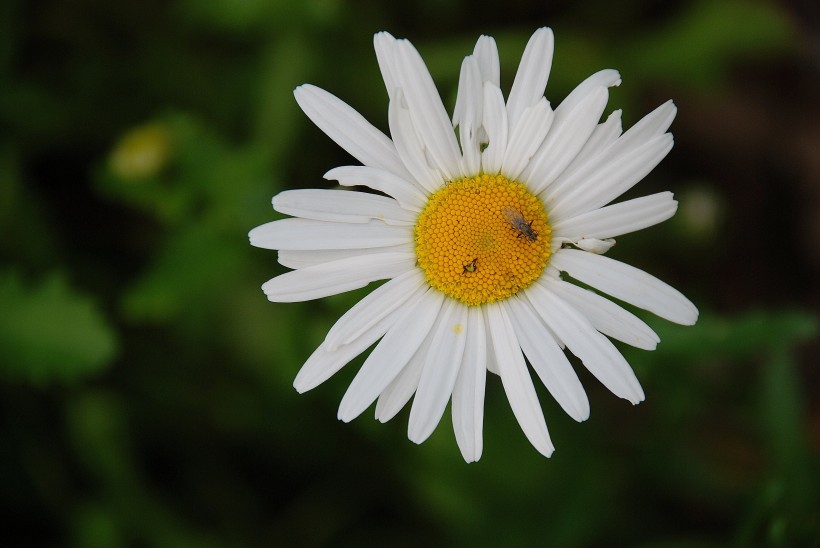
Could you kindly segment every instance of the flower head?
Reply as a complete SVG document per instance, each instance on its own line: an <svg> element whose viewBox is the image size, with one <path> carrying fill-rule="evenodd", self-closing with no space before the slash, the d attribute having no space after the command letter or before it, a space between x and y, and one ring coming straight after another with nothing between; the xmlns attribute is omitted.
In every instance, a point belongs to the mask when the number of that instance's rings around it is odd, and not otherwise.
<svg viewBox="0 0 820 548"><path fill-rule="evenodd" d="M562 279L561 272L601 292L681 324L692 325L699 315L695 306L674 288L642 271L605 256L616 237L660 223L675 214L677 203L668 191L611 204L652 170L673 146L668 130L677 110L670 100L622 134L619 110L600 123L610 87L620 85L619 72L605 69L587 78L554 110L544 96L553 54L553 31L542 27L530 38L506 101L499 86L499 59L494 39L482 35L462 64L454 114L449 118L430 75L412 44L380 32L373 41L389 98L389 138L341 100L311 84L295 89L296 101L314 123L363 165L336 167L324 176L345 186L365 186L376 192L337 190L292 190L274 196L273 209L293 217L259 226L249 233L252 245L279 250L279 263L293 270L264 283L263 290L271 301L288 302L315 299L359 288L377 280L389 279L343 315L300 370L293 385L300 393L319 385L377 341L340 403L338 418L349 422L376 401L376 418L383 422L393 417L413 398L407 435L419 444L433 432L451 399L454 431L462 456L469 462L481 458L484 391L487 371L499 375L515 416L533 447L548 457L554 450L526 361L564 410L579 422L589 417L588 398L564 351L569 350L612 392L636 405L645 395L630 366L607 337L647 350L653 350L660 339L643 321L603 296Z"/></svg>

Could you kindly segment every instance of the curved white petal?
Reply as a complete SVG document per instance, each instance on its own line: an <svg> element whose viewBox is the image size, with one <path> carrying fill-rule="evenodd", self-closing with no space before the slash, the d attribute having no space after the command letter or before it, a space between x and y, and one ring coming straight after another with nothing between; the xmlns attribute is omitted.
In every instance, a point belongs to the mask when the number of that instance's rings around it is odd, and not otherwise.
<svg viewBox="0 0 820 548"><path fill-rule="evenodd" d="M367 330L407 302L411 302L427 289L423 275L419 269L414 268L390 280L363 298L340 318L327 334L325 341L329 350L333 350L344 345L349 344Z"/></svg>
<svg viewBox="0 0 820 548"><path fill-rule="evenodd" d="M333 295L360 288L373 281L395 277L415 267L416 258L415 254L397 253L380 254L354 257L321 264L285 273L266 282L262 287L269 300L276 302L293 302L311 300Z"/></svg>
<svg viewBox="0 0 820 548"><path fill-rule="evenodd" d="M548 101L542 97L539 101L526 109L518 123L514 126L510 126L512 130L506 150L502 168L503 173L510 179L518 179L543 141L550 129L553 119L553 112Z"/></svg>
<svg viewBox="0 0 820 548"><path fill-rule="evenodd" d="M606 337L594 329L588 320L551 290L551 284L548 279L545 283L535 283L528 288L526 295L539 315L558 335L566 344L570 351L580 359L588 370L614 394L635 404L644 400L644 393L632 369L623 357Z"/></svg>
<svg viewBox="0 0 820 548"><path fill-rule="evenodd" d="M485 150L481 153L482 171L489 174L496 174L500 172L507 146L508 131L507 116L502 93L500 89L490 83L485 83L484 88L483 122L488 138L488 144Z"/></svg>
<svg viewBox="0 0 820 548"><path fill-rule="evenodd" d="M400 40L396 42L395 63L395 70L415 127L422 139L429 153L446 180L454 180L462 175L460 165L461 156L451 123L430 74L417 50L407 40Z"/></svg>
<svg viewBox="0 0 820 548"><path fill-rule="evenodd" d="M496 353L493 346L492 328L489 322L489 318L486 313L482 313L481 318L484 324L484 331L486 334L486 338L485 342L486 346L485 358L486 362L487 371L500 376L500 371L496 359Z"/></svg>
<svg viewBox="0 0 820 548"><path fill-rule="evenodd" d="M500 88L500 65L497 45L493 37L482 35L479 38L474 49L473 55L478 65L480 76L482 82L490 82Z"/></svg>
<svg viewBox="0 0 820 548"><path fill-rule="evenodd" d="M340 166L325 173L324 178L338 181L341 186L365 186L384 193L394 198L404 209L414 212L419 212L425 207L427 195L423 187L414 182L402 178L388 171L366 166ZM415 222L416 216L412 214L413 222Z"/></svg>
<svg viewBox="0 0 820 548"><path fill-rule="evenodd" d="M519 298L512 298L505 301L519 342L526 357L550 393L566 413L579 422L588 419L590 410L588 398L578 377L564 353L549 333L545 333L544 323L536 314L527 300Z"/></svg>
<svg viewBox="0 0 820 548"><path fill-rule="evenodd" d="M319 385L341 369L354 358L363 352L384 335L400 315L403 310L397 309L384 316L348 344L331 351L325 341L316 349L301 368L294 381L293 386L298 392L303 393Z"/></svg>
<svg viewBox="0 0 820 548"><path fill-rule="evenodd" d="M673 146L673 139L671 134L666 133L655 137L641 146L600 167L582 179L577 172L573 181L566 184L567 190L553 193L550 188L541 196L550 209L554 219L560 220L604 206L628 190L647 175L669 152Z"/></svg>
<svg viewBox="0 0 820 548"><path fill-rule="evenodd" d="M432 337L428 335L423 341L420 346L410 359L405 367L401 371L380 394L376 404L375 417L378 421L384 423L390 420L405 406L416 391L418 387L425 361L431 347ZM440 318L436 318L435 324L431 327L431 332L435 332L440 322Z"/></svg>
<svg viewBox="0 0 820 548"><path fill-rule="evenodd" d="M409 226L415 224L417 216L414 212L403 209L395 199L367 193L343 190L307 189L283 191L272 199L273 208L278 212L297 217L324 221L354 223L366 223L374 219L382 221L389 225Z"/></svg>
<svg viewBox="0 0 820 548"><path fill-rule="evenodd" d="M634 315L613 302L593 292L564 281L559 280L547 285L566 301L584 315L597 330L610 337L635 347L647 350L654 350L660 340L656 333L645 323Z"/></svg>
<svg viewBox="0 0 820 548"><path fill-rule="evenodd" d="M452 394L452 417L455 436L460 450L466 462L474 462L480 459L483 448L483 419L486 376L487 337L480 307L468 307L467 312L467 321L465 329L466 340L462 364Z"/></svg>
<svg viewBox="0 0 820 548"><path fill-rule="evenodd" d="M384 81L386 89L391 100L398 89L400 85L394 68L395 64L394 60L397 40L389 33L384 31L374 34L374 48L377 58L378 65Z"/></svg>
<svg viewBox="0 0 820 548"><path fill-rule="evenodd" d="M574 162L555 182L546 192L544 198L554 202L565 201L568 205L559 208L562 215L576 214L604 205L625 191L646 175L669 152L673 140L671 135L664 135L674 118L677 110L673 102L668 101L647 115L625 133L607 145L599 148L595 154L589 154L583 162ZM613 188L608 188L606 184L612 184ZM619 183L617 177L623 178ZM632 174L629 169L637 174Z"/></svg>
<svg viewBox="0 0 820 548"><path fill-rule="evenodd" d="M556 116L559 120L566 116L572 111L576 109L579 104L585 100L587 96L597 88L602 87L606 88L619 86L621 82L620 75L617 70L611 69L604 69L593 74L580 83L559 105L555 110Z"/></svg>
<svg viewBox="0 0 820 548"><path fill-rule="evenodd" d="M614 148L607 151L607 154L617 155L650 139L667 131L673 122L677 112L677 108L673 101L669 100L661 105L645 116L622 135L613 146Z"/></svg>
<svg viewBox="0 0 820 548"><path fill-rule="evenodd" d="M402 106L404 94L399 90L391 100L389 106L388 115L390 130L402 161L416 182L428 193L435 192L444 182L442 175L437 169L428 163L425 143L422 141L408 109Z"/></svg>
<svg viewBox="0 0 820 548"><path fill-rule="evenodd" d="M591 159L596 158L603 151L608 149L622 134L622 110L618 109L609 114L605 121L597 125L587 141L573 160L561 174L552 184L552 188L556 188L563 183L563 181L573 175L578 169L587 169L591 163Z"/></svg>
<svg viewBox="0 0 820 548"><path fill-rule="evenodd" d="M278 261L281 265L295 270L343 259L368 255L391 253L415 253L414 242L407 242L399 245L374 248L353 249L309 250L278 250Z"/></svg>
<svg viewBox="0 0 820 548"><path fill-rule="evenodd" d="M340 146L355 158L366 165L387 170L401 176L406 176L406 171L391 140L354 109L330 93L310 84L304 84L293 90L296 101L311 121Z"/></svg>
<svg viewBox="0 0 820 548"><path fill-rule="evenodd" d="M645 272L634 267L607 257L570 249L561 249L552 256L550 260L552 266L564 271L574 278L616 298L651 312L670 321L684 325L693 325L698 318L698 311L694 304L674 288Z"/></svg>
<svg viewBox="0 0 820 548"><path fill-rule="evenodd" d="M554 47L554 37L551 29L544 27L537 30L530 38L521 59L507 102L507 108L511 131L516 131L516 126L524 115L526 110L534 105L543 97L551 69Z"/></svg>
<svg viewBox="0 0 820 548"><path fill-rule="evenodd" d="M413 306L407 307L367 358L346 392L340 404L338 418L347 423L359 415L376 400L379 395L401 371L421 345L433 325L441 307L444 298L443 294L431 289L420 298Z"/></svg>
<svg viewBox="0 0 820 548"><path fill-rule="evenodd" d="M622 202L587 212L562 221L555 222L552 226L552 238L564 238L574 241L580 238L611 238L646 228L662 222L672 217L677 210L678 202L673 199L673 194L667 191Z"/></svg>
<svg viewBox="0 0 820 548"><path fill-rule="evenodd" d="M549 457L554 450L535 389L529 374L514 331L502 302L486 306L486 311L492 339L492 344L504 389L514 414L529 441L543 455Z"/></svg>
<svg viewBox="0 0 820 548"><path fill-rule="evenodd" d="M441 419L454 388L465 350L466 336L467 307L455 300L448 299L442 308L436 331L432 335L432 343L426 359L409 417L408 430L408 438L415 443L421 443L430 436Z"/></svg>
<svg viewBox="0 0 820 548"><path fill-rule="evenodd" d="M523 173L522 178L527 181L528 188L534 193L539 193L546 188L560 175L582 148L596 127L608 100L607 87L599 86L590 91L577 105L573 110L560 116L557 109L549 132L538 150Z"/></svg>
<svg viewBox="0 0 820 548"><path fill-rule="evenodd" d="M348 224L297 218L288 218L264 224L252 229L249 234L250 244L264 249L297 250L347 249L394 246L413 241L412 227L402 226L390 226L376 220L365 223Z"/></svg>
<svg viewBox="0 0 820 548"><path fill-rule="evenodd" d="M468 56L463 60L459 82L456 103L453 116L453 126L458 126L460 142L463 156L462 161L462 168L464 173L469 175L478 174L480 167L480 143L478 137L483 114L483 88L477 63L473 56Z"/></svg>

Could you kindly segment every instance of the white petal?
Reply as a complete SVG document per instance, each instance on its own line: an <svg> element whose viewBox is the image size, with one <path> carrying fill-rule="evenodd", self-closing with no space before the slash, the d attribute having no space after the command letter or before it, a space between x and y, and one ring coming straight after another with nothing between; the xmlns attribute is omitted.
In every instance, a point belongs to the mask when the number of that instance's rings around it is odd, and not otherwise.
<svg viewBox="0 0 820 548"><path fill-rule="evenodd" d="M483 448L483 438L482 434L486 375L486 358L487 352L486 333L480 307L469 307L465 331L466 339L463 359L452 395L452 416L455 435L460 450L466 462L474 462L480 459Z"/></svg>
<svg viewBox="0 0 820 548"><path fill-rule="evenodd" d="M529 374L515 334L505 309L502 303L485 306L497 364L499 368L503 386L514 414L527 438L538 451L549 458L554 450L535 389Z"/></svg>
<svg viewBox="0 0 820 548"><path fill-rule="evenodd" d="M392 35L387 32L382 31L375 34L374 39L374 47L379 67L389 96L392 100L394 94L399 87L399 83L398 78L395 72L395 59L394 61L397 40Z"/></svg>
<svg viewBox="0 0 820 548"><path fill-rule="evenodd" d="M400 372L420 346L435 321L444 298L443 294L431 289L412 306L407 307L368 357L346 392L339 407L338 418L347 423L359 415L376 400L379 395Z"/></svg>
<svg viewBox="0 0 820 548"><path fill-rule="evenodd" d="M669 100L646 116L616 140L601 148L594 154L589 154L582 164L579 159L559 177L543 198L556 202L574 195L575 199L570 206L561 207L560 215L578 214L606 204L621 194L616 194L610 198L616 191L622 193L636 182L652 169L668 152L671 147L672 139L671 135L663 136L676 115L676 106ZM611 174L624 173L630 162L638 167L631 168L640 174L610 189L594 181L602 179L608 184L615 179Z"/></svg>
<svg viewBox="0 0 820 548"><path fill-rule="evenodd" d="M435 192L442 184L444 180L440 172L429 164L427 160L425 145L415 127L409 110L403 107L403 95L400 90L390 102L388 114L390 130L399 154L407 169L419 186L429 193Z"/></svg>
<svg viewBox="0 0 820 548"><path fill-rule="evenodd" d="M635 404L644 400L644 393L631 368L623 357L607 338L593 328L588 320L549 289L551 282L547 280L532 284L526 292L526 296L540 316L558 335L566 344L570 351L580 359L588 370L614 394Z"/></svg>
<svg viewBox="0 0 820 548"><path fill-rule="evenodd" d="M516 127L527 109L531 107L543 97L551 69L554 46L554 37L551 29L545 27L537 30L530 38L521 59L507 102L507 108L511 130L516 132Z"/></svg>
<svg viewBox="0 0 820 548"><path fill-rule="evenodd" d="M497 45L493 37L482 35L478 40L474 49L473 55L477 62L482 82L490 82L500 88L500 66Z"/></svg>
<svg viewBox="0 0 820 548"><path fill-rule="evenodd" d="M413 240L412 228L405 226L390 226L380 221L352 224L330 222L296 218L288 218L264 224L251 230L249 236L251 244L257 247L268 249L302 250L347 249L374 247L384 247L402 244Z"/></svg>
<svg viewBox="0 0 820 548"><path fill-rule="evenodd" d="M551 265L566 272L574 278L616 298L644 309L670 321L685 325L693 325L697 320L698 312L694 304L674 288L645 272L626 264L607 257L570 249L561 249L550 258Z"/></svg>
<svg viewBox="0 0 820 548"><path fill-rule="evenodd" d="M489 140L488 145L481 155L482 163L482 169L485 173L496 174L500 171L507 146L508 128L506 111L503 96L499 88L490 83L485 83L484 88L483 124Z"/></svg>
<svg viewBox="0 0 820 548"><path fill-rule="evenodd" d="M366 223L374 219L380 220L389 225L414 225L417 218L416 214L401 207L397 201L391 198L367 193L342 190L302 189L281 192L272 199L273 207L278 212L292 216L324 221L352 223Z"/></svg>
<svg viewBox="0 0 820 548"><path fill-rule="evenodd" d="M327 341L323 342L312 354L300 370L295 379L293 384L298 392L303 393L317 386L329 378L384 335L393 324L402 311L398 309L383 317L377 322L372 325L357 338L353 340L349 344L332 351L328 349Z"/></svg>
<svg viewBox="0 0 820 548"><path fill-rule="evenodd" d="M306 84L296 88L294 94L298 104L309 118L325 133L340 146L363 164L387 170L404 177L406 172L390 139L371 124L354 109L333 95L313 85Z"/></svg>
<svg viewBox="0 0 820 548"><path fill-rule="evenodd" d="M440 314L440 321L432 337L431 347L427 354L424 366L411 410L408 427L408 438L415 443L421 443L430 436L440 421L452 393L461 364L465 348L466 336L465 332L467 313L467 306L449 298L445 303Z"/></svg>
<svg viewBox="0 0 820 548"><path fill-rule="evenodd" d="M281 265L293 269L302 269L307 267L348 258L377 254L390 253L414 253L414 242L408 242L397 246L357 249L346 249L340 250L336 249L326 250L278 250L278 261Z"/></svg>
<svg viewBox="0 0 820 548"><path fill-rule="evenodd" d="M463 60L459 82L456 103L453 116L453 124L459 128L459 135L463 155L462 162L462 169L465 174L477 174L480 170L480 144L478 135L481 124L483 109L483 87L481 81L477 62L471 55Z"/></svg>
<svg viewBox="0 0 820 548"><path fill-rule="evenodd" d="M553 113L547 100L543 97L538 102L525 110L522 117L512 130L506 150L502 170L509 179L517 179L528 164L548 133L553 120Z"/></svg>
<svg viewBox="0 0 820 548"><path fill-rule="evenodd" d="M332 169L323 175L326 179L338 181L343 186L365 186L384 193L394 198L404 209L415 212L421 211L426 204L427 196L423 188L416 183L402 178L390 172L381 169L364 166L343 166Z"/></svg>
<svg viewBox="0 0 820 548"><path fill-rule="evenodd" d="M618 109L609 114L605 122L598 124L592 134L573 160L561 174L553 183L553 188L555 188L578 169L586 168L590 164L590 160L598 156L602 151L606 150L621 136L622 130L622 110Z"/></svg>
<svg viewBox="0 0 820 548"><path fill-rule="evenodd" d="M387 282L367 295L343 315L329 331L325 340L329 350L334 350L339 347L348 344L408 301L414 302L426 288L424 277L420 270L415 268Z"/></svg>
<svg viewBox="0 0 820 548"><path fill-rule="evenodd" d="M422 137L424 143L439 169L447 180L452 180L461 176L460 162L461 156L451 123L430 74L416 49L407 40L399 40L396 45L396 72L413 120L413 124Z"/></svg>
<svg viewBox="0 0 820 548"><path fill-rule="evenodd" d="M676 212L678 203L674 200L672 192L661 192L596 209L553 224L552 229L552 238L566 238L573 241L581 237L588 238L609 238L640 230L667 220Z"/></svg>
<svg viewBox="0 0 820 548"><path fill-rule="evenodd" d="M262 287L269 300L276 302L293 302L311 300L341 293L360 288L373 281L392 278L414 268L416 260L415 254L395 253L380 254L354 257L321 264L285 273L266 282Z"/></svg>
<svg viewBox="0 0 820 548"><path fill-rule="evenodd" d="M617 242L611 238L604 239L590 238L581 238L573 243L576 247L585 251L598 254L604 254L612 248Z"/></svg>
<svg viewBox="0 0 820 548"><path fill-rule="evenodd" d="M557 281L549 286L562 298L584 315L597 330L610 337L635 347L647 350L654 350L660 340L656 333L640 319L613 302L593 292L563 281Z"/></svg>
<svg viewBox="0 0 820 548"><path fill-rule="evenodd" d="M545 327L542 321L536 314L527 300L518 298L512 298L504 302L508 305L510 317L523 352L538 375L555 400L559 403L566 413L579 422L588 419L590 410L588 398L578 377L565 355Z"/></svg>
<svg viewBox="0 0 820 548"><path fill-rule="evenodd" d="M586 100L587 96L595 90L600 87L608 88L620 85L621 81L618 71L611 69L605 69L591 75L578 85L560 104L555 110L557 118L560 119L568 115L568 113L576 109L579 104Z"/></svg>
<svg viewBox="0 0 820 548"><path fill-rule="evenodd" d="M576 156L595 129L608 100L607 88L601 86L593 89L577 104L576 108L560 117L557 110L549 132L525 171L522 178L528 182L529 189L534 193L539 193L554 181Z"/></svg>
<svg viewBox="0 0 820 548"><path fill-rule="evenodd" d="M491 324L490 326L488 315L482 312L481 316L484 323L484 331L486 334L485 341L486 347L485 356L487 371L500 376L500 371L496 359L496 354L493 347L493 338L491 335Z"/></svg>
<svg viewBox="0 0 820 548"><path fill-rule="evenodd" d="M611 151L607 152L611 154L617 155L646 141L656 136L661 135L668 130L676 115L677 109L672 100L669 100L645 116L618 139L617 143Z"/></svg>
<svg viewBox="0 0 820 548"><path fill-rule="evenodd" d="M425 361L432 343L432 337L428 335L406 365L378 397L375 414L377 420L384 423L392 419L408 402L418 387ZM434 333L441 320L437 317L435 322L430 331Z"/></svg>
<svg viewBox="0 0 820 548"><path fill-rule="evenodd" d="M604 206L628 190L647 175L668 153L672 149L673 143L672 135L667 133L658 136L609 163L602 165L595 171L583 178L579 177L580 169L566 185L567 192L549 189L541 196L557 221Z"/></svg>

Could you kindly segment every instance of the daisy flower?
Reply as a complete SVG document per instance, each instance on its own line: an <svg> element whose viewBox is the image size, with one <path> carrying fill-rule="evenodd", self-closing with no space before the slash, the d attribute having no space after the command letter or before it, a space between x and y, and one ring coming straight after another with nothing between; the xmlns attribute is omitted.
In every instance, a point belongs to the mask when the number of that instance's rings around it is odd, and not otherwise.
<svg viewBox="0 0 820 548"><path fill-rule="evenodd" d="M644 399L643 390L630 366L607 337L651 351L660 339L642 320L599 294L565 280L562 273L607 295L679 324L692 325L699 315L695 306L678 291L647 273L603 255L614 243L613 238L662 222L674 214L678 205L669 191L611 204L652 170L674 145L668 129L677 110L670 100L623 133L619 110L600 123L610 88L622 82L617 70L602 70L587 78L554 109L544 95L553 57L553 32L542 27L529 39L506 101L500 87L499 59L495 40L483 35L462 64L453 116L449 117L424 62L412 44L383 32L374 37L375 52L389 98L389 138L333 94L306 83L294 91L299 106L320 129L363 165L336 167L324 176L344 186L368 187L370 191L304 189L285 191L272 198L274 210L292 217L258 226L249 235L253 246L277 250L279 263L292 269L261 286L271 302L290 302L317 299L387 280L340 317L297 375L293 386L301 393L317 386L375 343L340 403L338 418L350 422L375 402L375 417L383 423L396 415L411 399L408 439L420 444L435 430L450 400L455 438L466 462L480 459L486 372L498 375L518 423L536 450L549 457L554 449L527 363L567 414L581 422L589 416L588 398L564 351L569 351L614 394L636 404Z"/></svg>

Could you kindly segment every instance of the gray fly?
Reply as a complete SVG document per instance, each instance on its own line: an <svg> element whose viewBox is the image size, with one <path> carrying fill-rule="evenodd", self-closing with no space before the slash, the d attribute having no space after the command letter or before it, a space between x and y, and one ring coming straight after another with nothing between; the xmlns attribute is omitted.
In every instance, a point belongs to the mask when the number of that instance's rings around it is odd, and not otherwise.
<svg viewBox="0 0 820 548"><path fill-rule="evenodd" d="M517 237L523 237L532 242L536 241L538 237L538 232L533 229L532 225L535 220L527 222L525 218L521 212L505 206L501 211L504 218L518 233Z"/></svg>

